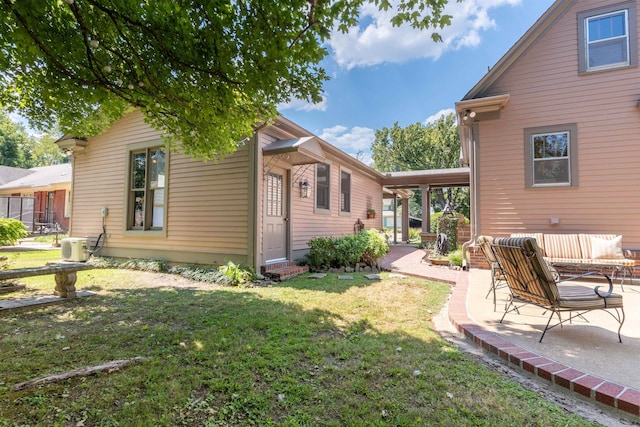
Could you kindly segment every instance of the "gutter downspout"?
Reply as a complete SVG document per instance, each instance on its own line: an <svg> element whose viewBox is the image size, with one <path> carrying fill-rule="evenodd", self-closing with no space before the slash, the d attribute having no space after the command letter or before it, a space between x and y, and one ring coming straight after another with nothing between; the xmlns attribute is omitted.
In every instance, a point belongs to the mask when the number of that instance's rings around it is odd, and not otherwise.
<svg viewBox="0 0 640 427"><path fill-rule="evenodd" d="M477 237L477 220L479 213L479 209L477 201L476 189L477 175L476 144L474 129L476 125L471 126L465 126L464 128L466 135L462 135L462 142L467 144L468 149L467 153L468 155L467 162L470 169L470 184L469 188L470 194L470 240L462 244L462 266L463 270L468 270L467 262L468 256L469 246L473 244Z"/></svg>
<svg viewBox="0 0 640 427"><path fill-rule="evenodd" d="M267 126L266 122L255 128L250 141L249 152L249 163L248 214L248 234L249 238L247 252L247 264L254 267L259 272L259 266L257 265L258 255L258 219L259 193L261 173L259 173L258 169L262 170L260 159L259 134L261 130Z"/></svg>

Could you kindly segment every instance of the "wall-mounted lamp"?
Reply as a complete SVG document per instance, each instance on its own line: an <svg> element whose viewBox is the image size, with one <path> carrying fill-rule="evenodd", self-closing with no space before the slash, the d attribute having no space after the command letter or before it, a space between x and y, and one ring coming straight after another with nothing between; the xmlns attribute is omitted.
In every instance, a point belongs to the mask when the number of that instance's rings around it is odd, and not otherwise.
<svg viewBox="0 0 640 427"><path fill-rule="evenodd" d="M464 114L463 116L463 120L467 120L470 118L472 119L476 117L476 112L471 110L467 109Z"/></svg>
<svg viewBox="0 0 640 427"><path fill-rule="evenodd" d="M308 198L310 194L311 186L309 182L305 180L306 181L301 181L299 182L300 196L302 198Z"/></svg>

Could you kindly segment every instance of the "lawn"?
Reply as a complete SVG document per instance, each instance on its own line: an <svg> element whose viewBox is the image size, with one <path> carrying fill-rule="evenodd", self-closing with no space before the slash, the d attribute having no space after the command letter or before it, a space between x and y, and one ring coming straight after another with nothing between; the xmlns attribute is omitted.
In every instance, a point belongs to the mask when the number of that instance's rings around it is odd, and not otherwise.
<svg viewBox="0 0 640 427"><path fill-rule="evenodd" d="M382 281L371 281L355 273L354 280L339 280L333 275L319 281L301 277L270 287L235 288L187 281L155 273L118 270L93 270L78 273L78 289L91 289L97 295L40 308L0 314L0 425L85 426L249 426L460 426L467 425L506 426L591 425L479 363L442 339L431 328L430 317L439 311L449 291L448 285L412 278L394 278L382 273ZM14 392L13 385L33 378L141 355L144 360L118 370ZM36 265L59 256L57 252L24 252L12 258L12 267ZM10 297L52 292L52 276L27 279L28 291ZM180 286L162 286L174 282Z"/></svg>

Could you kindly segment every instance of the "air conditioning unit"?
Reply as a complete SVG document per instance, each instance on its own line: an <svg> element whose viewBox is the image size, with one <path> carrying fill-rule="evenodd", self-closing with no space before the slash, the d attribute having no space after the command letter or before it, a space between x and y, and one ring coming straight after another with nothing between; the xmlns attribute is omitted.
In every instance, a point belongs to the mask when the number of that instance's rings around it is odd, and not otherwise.
<svg viewBox="0 0 640 427"><path fill-rule="evenodd" d="M61 240L61 256L64 261L84 262L88 260L90 256L90 253L88 249L88 239L84 238L65 238Z"/></svg>

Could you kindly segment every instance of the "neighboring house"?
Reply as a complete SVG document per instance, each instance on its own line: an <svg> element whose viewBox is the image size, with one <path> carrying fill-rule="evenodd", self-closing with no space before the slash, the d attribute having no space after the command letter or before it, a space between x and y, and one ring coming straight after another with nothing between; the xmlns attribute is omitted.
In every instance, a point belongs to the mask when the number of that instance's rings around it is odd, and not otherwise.
<svg viewBox="0 0 640 427"><path fill-rule="evenodd" d="M240 150L216 163L197 161L178 152L166 151L160 133L144 123L142 113L134 111L113 124L105 133L87 140L64 138L57 142L61 149L73 152L74 170L71 237L96 237L104 231L106 239L101 255L118 257L161 258L169 261L221 265L228 261L241 262L255 267L299 258L308 251L307 242L317 236L353 234L359 221L367 228L381 229L382 218L367 219L367 208L381 210L384 176L281 116L272 124L259 128Z"/></svg>
<svg viewBox="0 0 640 427"><path fill-rule="evenodd" d="M384 199L383 202L382 214L383 216L383 227L386 229L394 229L394 224L393 199ZM422 219L413 216L409 216L409 228L422 228ZM396 221L395 226L402 229L402 205L396 209Z"/></svg>
<svg viewBox="0 0 640 427"><path fill-rule="evenodd" d="M623 235L623 245L628 248L640 248L640 222L636 219L640 208L640 150L638 146L640 131L640 72L638 68L639 12L637 1L603 0L558 0L545 13L456 106L462 142L463 163L471 167L472 221L472 238L481 234L502 236L517 232L574 233L613 233Z"/></svg>
<svg viewBox="0 0 640 427"><path fill-rule="evenodd" d="M32 168L27 170L18 168L19 172L6 170L15 168L1 167L0 172L4 178L6 172L13 172L14 179L0 185L0 217L12 217L23 220L29 229L34 232L67 231L69 227L69 223L72 171L70 163Z"/></svg>

